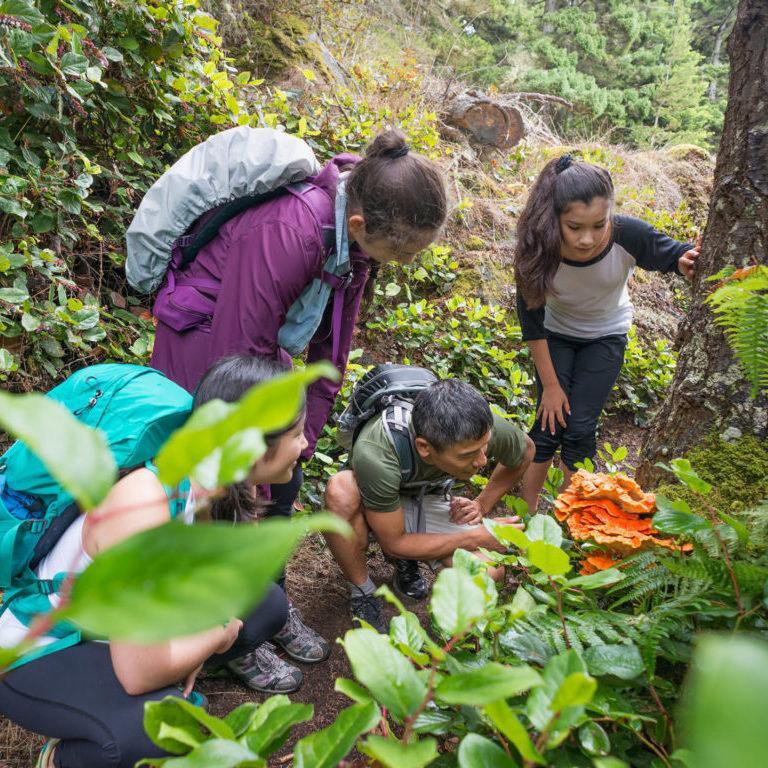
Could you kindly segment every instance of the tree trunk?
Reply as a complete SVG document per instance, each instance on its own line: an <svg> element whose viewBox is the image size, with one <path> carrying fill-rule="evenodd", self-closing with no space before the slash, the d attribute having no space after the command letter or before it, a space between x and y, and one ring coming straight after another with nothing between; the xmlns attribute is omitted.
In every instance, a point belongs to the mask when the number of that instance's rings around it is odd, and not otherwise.
<svg viewBox="0 0 768 768"><path fill-rule="evenodd" d="M708 89L708 96L711 101L715 101L717 97L717 80L716 69L720 64L720 60L722 44L734 9L730 9L721 23L718 27L716 34L711 60L711 64L714 70Z"/></svg>
<svg viewBox="0 0 768 768"><path fill-rule="evenodd" d="M660 476L653 464L680 456L713 432L729 440L749 432L762 438L768 437L768 395L764 392L754 399L750 398L749 387L709 309L703 302L713 287L705 279L727 265L738 267L768 263L768 80L768 6L764 0L741 0L735 24L728 43L730 66L729 96L724 128L716 166L713 193L694 285L691 309L680 330L678 341L680 351L676 374L667 397L652 423L642 451L638 480L649 486Z"/></svg>
<svg viewBox="0 0 768 768"><path fill-rule="evenodd" d="M554 26L548 16L557 10L557 0L545 0L544 7L544 21L542 27L542 31L546 34L551 34L554 30Z"/></svg>

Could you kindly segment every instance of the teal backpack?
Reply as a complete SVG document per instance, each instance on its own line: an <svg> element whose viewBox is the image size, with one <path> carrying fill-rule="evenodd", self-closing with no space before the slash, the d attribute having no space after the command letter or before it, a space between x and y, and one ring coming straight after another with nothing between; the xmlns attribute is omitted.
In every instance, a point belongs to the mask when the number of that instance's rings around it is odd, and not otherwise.
<svg viewBox="0 0 768 768"><path fill-rule="evenodd" d="M0 459L0 589L3 593L0 614L10 609L17 619L28 626L33 616L50 610L49 595L58 591L67 574L62 573L49 580L38 579L34 571L80 512L78 506L50 475L43 464L21 441L17 441ZM130 469L143 466L153 459L170 434L186 421L192 409L192 396L158 371L150 368L125 364L98 364L78 371L49 392L47 396L62 403L84 424L103 431L119 469ZM81 635L71 626L61 623L48 632L60 640L42 647L24 661L79 642ZM181 512L185 501L181 494L171 502L172 517Z"/></svg>

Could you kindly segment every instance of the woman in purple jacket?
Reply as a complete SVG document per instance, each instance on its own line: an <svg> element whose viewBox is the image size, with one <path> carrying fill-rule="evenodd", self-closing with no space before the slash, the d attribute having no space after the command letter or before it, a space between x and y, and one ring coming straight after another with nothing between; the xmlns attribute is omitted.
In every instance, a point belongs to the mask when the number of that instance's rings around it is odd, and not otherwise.
<svg viewBox="0 0 768 768"><path fill-rule="evenodd" d="M322 277L329 251L325 234L336 229L336 194L340 181L345 178L346 226L352 271L348 279L333 289L342 294L331 299L305 354L308 362L330 359L343 375L368 274L386 261L409 263L434 240L448 213L446 193L438 165L410 151L403 134L391 129L375 138L362 160L350 154L334 157L321 171L298 189L246 210L222 226L217 237L200 251L194 261L183 269L171 268L153 309L158 325L151 364L191 392L207 368L222 356L243 353L264 356L291 364L290 356L278 345L278 333L292 305L312 281ZM317 633L305 626L292 606L286 626L275 639L294 660L320 662L329 654L329 646ZM308 444L302 458L311 457L318 437L331 412L340 384L322 378L308 389L305 434ZM290 483L270 486L272 504L267 514L290 515L303 477L298 465ZM194 287L194 301L185 304L185 293L179 286ZM198 311L208 299L210 312ZM176 330L164 320L169 320L185 330Z"/></svg>

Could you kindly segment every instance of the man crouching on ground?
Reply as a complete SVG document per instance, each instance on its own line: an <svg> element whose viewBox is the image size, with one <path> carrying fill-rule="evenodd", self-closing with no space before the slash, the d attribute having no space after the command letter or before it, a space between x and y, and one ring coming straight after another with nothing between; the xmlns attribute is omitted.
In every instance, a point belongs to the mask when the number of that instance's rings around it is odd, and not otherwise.
<svg viewBox="0 0 768 768"><path fill-rule="evenodd" d="M487 401L471 385L453 378L436 382L418 394L411 410L410 431L416 465L407 484L403 483L400 461L381 413L364 425L353 446L349 469L334 475L328 483L325 501L327 509L351 524L355 535L350 539L334 534L325 537L349 585L352 615L386 633L381 600L373 596L376 587L369 575L365 555L371 530L386 555L412 564L419 580L417 560L450 566L452 555L459 547L472 552L481 547L502 552L506 549L483 527L482 520L522 477L535 452L533 442L517 427L492 413ZM498 462L486 486L475 500L450 496L449 489L453 480L467 481L490 461ZM426 596L426 586L413 585L413 568L409 583L400 584L404 572L398 567L395 574L395 590L409 597ZM488 569L494 579L503 577L503 567Z"/></svg>

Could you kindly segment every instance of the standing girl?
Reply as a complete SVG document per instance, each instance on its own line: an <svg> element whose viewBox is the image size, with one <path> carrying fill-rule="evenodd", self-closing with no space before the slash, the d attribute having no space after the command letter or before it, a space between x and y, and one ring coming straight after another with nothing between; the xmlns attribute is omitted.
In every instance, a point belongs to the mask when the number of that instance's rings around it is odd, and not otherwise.
<svg viewBox="0 0 768 768"><path fill-rule="evenodd" d="M295 690L301 682L301 671L282 661L280 668L265 660L266 641L285 625L289 607L284 592L274 584L250 615L197 634L150 645L86 640L33 659L7 672L0 682L0 713L23 727L57 740L47 742L37 762L38 768L131 768L141 758L165 756L147 737L143 728L144 704L171 695L189 695L201 666L226 667L252 689L279 694ZM169 522L172 507L182 506L185 522L194 515L195 499L204 495L193 483L187 501L169 495L151 468L140 468L120 479L97 510L101 513L77 517L37 568L39 578L49 578L61 571L81 572L97 554L137 533ZM252 491L255 483L283 482L290 477L305 445L303 411L294 423L280 433L267 436L267 451L251 470L248 483L230 488L225 496L215 500L206 513L214 520L242 523L254 522L257 506ZM249 388L285 371L273 361L240 356L218 362L204 377L194 398L195 409L211 399L238 400ZM27 634L27 628L8 610L0 618L0 647L13 647ZM37 639L39 646L56 641L52 636ZM58 603L58 596L52 595L52 608Z"/></svg>
<svg viewBox="0 0 768 768"><path fill-rule="evenodd" d="M610 174L605 169L564 156L547 164L535 183L519 221L515 263L518 316L535 365L538 390L537 417L530 434L536 445L535 457L523 479L523 498L534 512L555 452L559 449L567 486L578 462L595 455L597 421L621 369L628 333L633 319L627 283L635 267L666 273L672 271L692 279L699 247L671 239L639 219L614 213L614 191Z"/></svg>
<svg viewBox="0 0 768 768"><path fill-rule="evenodd" d="M300 189L246 210L222 226L217 237L200 251L193 263L180 270L172 267L153 309L158 322L152 365L192 392L206 367L223 355L238 353L258 354L290 363L290 356L280 347L279 334L293 303L316 278L325 279L323 268L328 255L326 232L335 232L335 248L349 248L352 271L345 282L333 286L337 294L329 302L324 315L307 348L307 361L331 360L343 376L363 293L371 270L388 261L409 263L434 240L447 215L447 198L439 168L429 159L411 152L402 133L389 129L375 139L362 160L352 155L338 155ZM311 385L307 394L306 448L302 458L310 458L342 384L324 378ZM304 623L292 607L286 633L306 646L305 661L321 661L328 653L328 644ZM289 483L272 485L270 514L290 515L303 478L298 465ZM210 314L199 314L200 294L210 302ZM418 582L418 564L409 563L411 576Z"/></svg>

